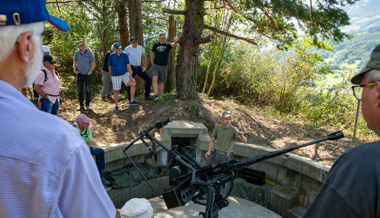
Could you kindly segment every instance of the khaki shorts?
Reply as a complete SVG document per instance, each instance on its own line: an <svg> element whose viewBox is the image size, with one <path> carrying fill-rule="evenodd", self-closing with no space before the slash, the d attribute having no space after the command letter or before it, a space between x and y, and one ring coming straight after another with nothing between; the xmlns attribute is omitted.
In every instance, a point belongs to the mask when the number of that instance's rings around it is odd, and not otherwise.
<svg viewBox="0 0 380 218"><path fill-rule="evenodd" d="M151 75L152 77L157 76L158 76L158 81L164 83L166 79L167 75L168 66L162 66L154 64L153 63L151 71Z"/></svg>

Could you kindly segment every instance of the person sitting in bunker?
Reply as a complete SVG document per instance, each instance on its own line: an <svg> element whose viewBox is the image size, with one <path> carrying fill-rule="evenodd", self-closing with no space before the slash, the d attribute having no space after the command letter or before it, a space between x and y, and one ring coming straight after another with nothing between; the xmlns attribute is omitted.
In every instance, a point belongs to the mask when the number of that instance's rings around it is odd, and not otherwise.
<svg viewBox="0 0 380 218"><path fill-rule="evenodd" d="M109 181L105 179L104 175L105 167L105 161L104 150L100 148L92 147L91 148L92 140L92 133L90 125L90 122L93 120L89 118L84 114L80 114L76 117L76 122L72 125L77 128L80 134L89 147L90 151L92 155L95 155L96 163L96 164L98 168L102 183L107 186L112 185Z"/></svg>

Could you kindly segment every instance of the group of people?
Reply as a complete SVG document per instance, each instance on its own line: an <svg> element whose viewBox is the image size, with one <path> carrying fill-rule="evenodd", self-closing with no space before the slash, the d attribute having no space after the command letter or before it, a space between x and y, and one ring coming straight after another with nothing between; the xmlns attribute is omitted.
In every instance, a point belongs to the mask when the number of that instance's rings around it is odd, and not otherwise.
<svg viewBox="0 0 380 218"><path fill-rule="evenodd" d="M139 105L139 102L134 100L136 89L136 82L134 78L137 75L145 81L145 100L157 100L162 93L167 74L169 53L172 48L176 47L178 40L176 36L173 43L166 42L166 37L165 33L159 33L160 41L154 44L150 57L152 65L151 76L146 72L147 60L143 46L139 45L137 37L131 37L130 44L123 51L120 43L116 42L111 46L111 50L105 54L104 61L101 71L102 75L103 85L101 96L101 101L112 100L112 90L114 95L115 106L114 111L118 111L119 107L118 103L121 86L123 82L127 87L128 98L130 105ZM55 69L55 62L47 46L43 45L43 58L41 71L33 85L36 99L38 98L39 109L52 114L57 115L59 110L60 99L59 95L60 81L59 75ZM91 94L91 86L92 76L96 65L94 56L92 52L86 48L86 43L82 40L78 42L79 49L75 52L73 62L73 70L76 76L78 91L78 98L79 104L78 111L86 111L90 110ZM151 87L153 85L154 97L150 97ZM26 88L22 88L22 92L26 96ZM84 93L86 97L84 102Z"/></svg>
<svg viewBox="0 0 380 218"><path fill-rule="evenodd" d="M123 82L127 87L128 98L130 105L139 105L139 102L135 101L136 84L135 77L137 75L145 81L145 100L157 100L162 93L167 74L169 53L172 48L176 47L178 40L176 36L173 43L166 42L166 33L159 33L160 42L155 43L150 56L152 65L151 76L146 72L147 60L144 47L138 44L138 39L134 36L130 38L130 44L123 51L120 43L116 42L111 46L111 50L106 52L102 69L102 74L103 84L101 100L108 100L112 99L111 94L113 89L115 105L114 111L119 111L119 93ZM150 95L152 85L155 93L153 99Z"/></svg>
<svg viewBox="0 0 380 218"><path fill-rule="evenodd" d="M30 85L35 81L38 93L42 96L41 107L55 108L59 100L51 84L45 89L42 84L45 79L45 73L40 73L41 63L43 61L46 73L46 82L53 83L55 78L54 59L50 56L43 56L41 49L43 36L45 36L44 22L48 21L62 31L70 31L69 26L62 20L49 14L45 0L0 0L0 93L0 147L1 151L0 158L0 211L1 217L115 217L116 210L102 183L102 174L104 167L100 161L96 165L89 151L92 135L89 126L91 119L84 115L79 115L73 125L62 119L37 109L19 90ZM304 215L306 217L380 217L380 173L380 141L357 146L342 154L332 167L326 178L321 190ZM361 102L362 113L368 127L380 137L380 44L372 52L370 60L364 69L352 78L354 96ZM214 128L206 156L214 165L230 160L233 154L233 142L236 138L246 143L244 133L231 125L232 113L226 110L221 117L222 124ZM74 64L74 72L79 75L78 82L91 82L92 67L85 67L77 60L84 59L92 60L84 49ZM161 81L160 74L165 70L158 65L153 70L152 76ZM125 57L129 78L133 78L132 68ZM123 52L109 54L118 56L113 60L117 60ZM96 155L100 151L90 148L91 152ZM115 69L111 60L110 74ZM160 87L158 83L157 91L156 95L160 94ZM121 49L117 43L114 49Z"/></svg>

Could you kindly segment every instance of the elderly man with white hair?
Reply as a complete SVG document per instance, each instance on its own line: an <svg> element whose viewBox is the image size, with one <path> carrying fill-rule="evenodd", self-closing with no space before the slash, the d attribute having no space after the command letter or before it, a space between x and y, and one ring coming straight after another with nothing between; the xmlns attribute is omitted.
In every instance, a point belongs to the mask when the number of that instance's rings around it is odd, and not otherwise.
<svg viewBox="0 0 380 218"><path fill-rule="evenodd" d="M45 6L45 0L0 0L0 121L0 145L1 149L0 164L0 217L115 217L116 210L105 190L98 174L96 166L86 144L77 131L69 123L58 117L39 110L25 97L18 90L31 84L39 73L42 59L42 39L40 35L44 35L44 21L48 21L61 30L68 31L69 27L64 21L50 15Z"/></svg>

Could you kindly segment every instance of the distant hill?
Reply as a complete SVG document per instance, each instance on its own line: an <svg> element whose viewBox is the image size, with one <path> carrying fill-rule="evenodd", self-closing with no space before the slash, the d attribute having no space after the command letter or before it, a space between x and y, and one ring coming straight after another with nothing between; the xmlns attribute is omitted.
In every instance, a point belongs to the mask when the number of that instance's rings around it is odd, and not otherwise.
<svg viewBox="0 0 380 218"><path fill-rule="evenodd" d="M380 44L380 0L361 0L355 4L345 8L350 18L351 25L342 29L344 31L354 36L350 39L347 39L338 44L334 44L334 51L320 51L321 56L329 63L332 70L338 70L353 69L355 70L362 69L366 64L369 59L371 52L376 45Z"/></svg>

